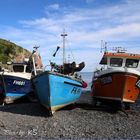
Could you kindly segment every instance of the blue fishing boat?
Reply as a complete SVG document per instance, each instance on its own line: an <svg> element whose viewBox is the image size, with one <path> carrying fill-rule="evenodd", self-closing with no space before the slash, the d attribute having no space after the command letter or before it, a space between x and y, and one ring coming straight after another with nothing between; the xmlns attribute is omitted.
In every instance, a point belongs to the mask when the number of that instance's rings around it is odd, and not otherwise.
<svg viewBox="0 0 140 140"><path fill-rule="evenodd" d="M7 104L13 103L16 100L22 97L27 95L32 92L33 92L30 79L31 79L31 77L37 74L38 70L37 68L36 72L34 72L35 67L40 67L36 64L35 56L36 57L38 58L35 53L36 53L37 49L38 48L35 48L36 50L34 50L30 57L30 58L25 61L21 62L8 63L8 69L5 69L1 70L0 75L0 93L1 91L4 97L4 101L3 102Z"/></svg>
<svg viewBox="0 0 140 140"><path fill-rule="evenodd" d="M4 102L8 104L11 103L12 103L16 100L24 96L31 91L31 86L30 81L31 75L31 71L27 63L23 62L25 63L15 63L11 64L10 68L11 67L12 67L11 71L9 70L5 70L1 73L1 77L3 86L3 93L5 97Z"/></svg>
<svg viewBox="0 0 140 140"><path fill-rule="evenodd" d="M47 108L47 109L53 113L57 110L76 101L80 96L82 92L82 80L74 77L73 76L69 76L55 72L47 71L44 72L32 78L32 82L34 86L35 91L41 104Z"/></svg>
<svg viewBox="0 0 140 140"><path fill-rule="evenodd" d="M81 95L82 91L83 83L84 83L80 76L77 75L76 72L81 70L83 69L85 65L84 62L83 62L78 65L75 62L71 63L66 63L65 60L65 55L63 54L63 65L56 65L56 64L51 62L50 65L51 65L51 69L50 71L46 71L32 78L31 81L33 85L34 90L41 104L47 108L51 113L53 113L57 110L65 106L75 102ZM61 36L63 37L63 53L64 53L65 42L64 41L66 34L62 34ZM58 51L59 47L57 47L57 49L53 56L55 56L57 51Z"/></svg>

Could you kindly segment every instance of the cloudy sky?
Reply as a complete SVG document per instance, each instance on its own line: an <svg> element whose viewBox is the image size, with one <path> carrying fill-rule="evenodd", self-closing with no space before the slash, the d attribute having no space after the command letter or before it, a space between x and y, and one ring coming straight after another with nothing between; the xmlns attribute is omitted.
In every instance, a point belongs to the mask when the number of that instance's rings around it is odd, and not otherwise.
<svg viewBox="0 0 140 140"><path fill-rule="evenodd" d="M62 40L61 34L64 30L68 35L66 38L66 58L68 62L73 60L79 63L83 61L87 64L83 71L93 71L96 67L100 60L102 55L100 52L101 40L107 41L108 51L115 47L121 46L126 48L128 52L140 53L140 0L0 0L0 38L6 39L11 41L31 51L35 45L40 46L39 52L42 57L44 65L48 65L50 60L55 62L59 64L62 62ZM61 48L55 58L52 57L53 52L54 53L57 46L60 46Z"/></svg>

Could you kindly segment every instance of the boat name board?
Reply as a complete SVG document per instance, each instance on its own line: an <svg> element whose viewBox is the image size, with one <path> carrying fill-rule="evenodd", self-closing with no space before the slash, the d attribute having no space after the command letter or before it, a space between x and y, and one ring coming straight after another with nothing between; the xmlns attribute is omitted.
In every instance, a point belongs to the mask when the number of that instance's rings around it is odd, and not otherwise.
<svg viewBox="0 0 140 140"><path fill-rule="evenodd" d="M110 76L106 76L108 77L104 77L100 79L102 84L107 84L112 83L112 77Z"/></svg>
<svg viewBox="0 0 140 140"><path fill-rule="evenodd" d="M15 80L13 81L13 85L25 86L23 85L25 85L25 81Z"/></svg>
<svg viewBox="0 0 140 140"><path fill-rule="evenodd" d="M80 94L81 90L81 89L77 87L73 87L71 91L72 94Z"/></svg>
<svg viewBox="0 0 140 140"><path fill-rule="evenodd" d="M136 85L140 90L140 80L138 80L136 84Z"/></svg>

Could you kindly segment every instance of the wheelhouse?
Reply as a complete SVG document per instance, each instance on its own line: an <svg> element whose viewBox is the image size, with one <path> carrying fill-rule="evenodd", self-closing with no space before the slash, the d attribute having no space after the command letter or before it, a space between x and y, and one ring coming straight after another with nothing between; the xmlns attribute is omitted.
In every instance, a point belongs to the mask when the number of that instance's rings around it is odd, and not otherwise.
<svg viewBox="0 0 140 140"><path fill-rule="evenodd" d="M120 53L110 53L106 52L105 54L104 52L104 55L100 62L101 65L105 65L109 68L122 68L120 67L127 68L140 69L140 55L136 54Z"/></svg>
<svg viewBox="0 0 140 140"><path fill-rule="evenodd" d="M31 69L29 64L28 66L26 63L13 63L12 66L12 72L16 72L25 73L31 73Z"/></svg>

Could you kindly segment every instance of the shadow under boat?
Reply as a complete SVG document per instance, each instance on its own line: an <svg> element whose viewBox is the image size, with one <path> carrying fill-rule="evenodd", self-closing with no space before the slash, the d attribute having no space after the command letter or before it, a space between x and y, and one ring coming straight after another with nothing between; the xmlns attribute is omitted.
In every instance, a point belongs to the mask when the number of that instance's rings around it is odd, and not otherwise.
<svg viewBox="0 0 140 140"><path fill-rule="evenodd" d="M52 116L49 111L47 111L45 107L38 103L38 100L37 100L33 102L29 101L28 98L24 97L18 100L14 103L9 105L1 105L0 107L0 111L3 112L7 112L16 114L25 115L41 117L48 117ZM79 108L83 110L92 111L97 111L110 113L114 114L121 110L117 108L114 108L113 103L111 106L107 104L97 104L97 106L94 106L94 103L92 102L92 98L90 93L88 91L87 93L83 93L79 100L73 104L71 104L59 110L62 111L66 111L73 110L77 108ZM138 99L135 104L134 106L133 104L131 111L135 111L138 108L140 108L140 95Z"/></svg>
<svg viewBox="0 0 140 140"><path fill-rule="evenodd" d="M107 102L109 101L105 102L107 101L101 102L99 102L95 104L94 99L93 101L92 96L90 92L90 91L83 93L78 101L72 106L70 107L72 108L68 107L71 109L75 108L73 107L78 108L80 108L85 110L94 111L94 110L97 111L101 111L111 113L118 113L116 112L121 111L126 112L132 110L130 111L134 111L140 108L140 94L139 96L134 105L133 103L130 107L132 109L128 109L124 110L125 109L121 106L122 105L117 103L119 102Z"/></svg>
<svg viewBox="0 0 140 140"><path fill-rule="evenodd" d="M1 104L0 109L0 111L3 112L11 113L16 114L31 116L44 117L50 117L51 115L48 110L48 113L44 107L43 107L38 103L33 103L29 102L31 103L25 103L19 104L21 103L16 103L8 105L2 106Z"/></svg>
<svg viewBox="0 0 140 140"><path fill-rule="evenodd" d="M43 107L43 106L39 104L38 99L36 97L32 97L32 101L31 99L28 98L30 97L25 96L24 97L20 97L22 98L16 100L14 103L10 104L1 104L0 107L0 111L3 112L11 113L16 114L31 116L44 117L50 117L51 115L49 111L46 111L45 107Z"/></svg>
<svg viewBox="0 0 140 140"><path fill-rule="evenodd" d="M48 111L47 111L45 107L40 104L39 103L37 99L35 102L33 102L29 101L28 98L24 97L9 105L3 105L5 106L1 105L0 107L0 111L3 112L7 112L15 114L26 115L31 116L46 117L50 117L53 115ZM93 106L93 104L89 101L91 101L90 96L89 94L83 94L80 99L76 102L67 106L64 107L59 110L62 111L66 111L73 110L77 108L84 109L82 110L92 111L96 110L97 111L101 111L105 112L114 113L110 108L106 108L108 107L101 105L103 106L95 106L97 107ZM86 101L87 99L87 103Z"/></svg>

